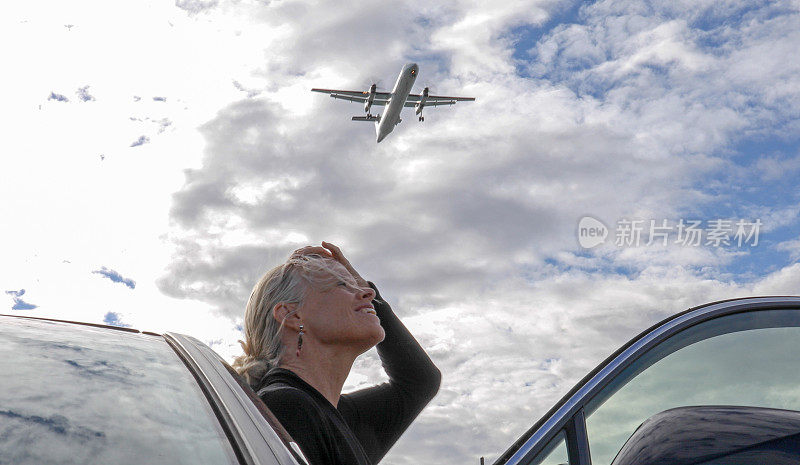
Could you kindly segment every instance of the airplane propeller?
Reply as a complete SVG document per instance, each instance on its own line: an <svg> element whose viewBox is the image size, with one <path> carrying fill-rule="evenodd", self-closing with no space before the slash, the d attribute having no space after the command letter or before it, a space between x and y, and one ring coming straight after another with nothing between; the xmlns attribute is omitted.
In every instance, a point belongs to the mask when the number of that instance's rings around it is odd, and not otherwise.
<svg viewBox="0 0 800 465"><path fill-rule="evenodd" d="M365 89L369 89L372 84L375 84L377 88L376 90L382 92L389 92L384 86L383 79L379 78L375 76L368 76L366 83L362 83L362 87Z"/></svg>

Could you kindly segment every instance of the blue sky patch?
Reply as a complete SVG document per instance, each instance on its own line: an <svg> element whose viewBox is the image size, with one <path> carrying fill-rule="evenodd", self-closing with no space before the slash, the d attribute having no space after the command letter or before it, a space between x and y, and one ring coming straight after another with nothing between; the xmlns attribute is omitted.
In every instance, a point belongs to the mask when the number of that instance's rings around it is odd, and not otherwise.
<svg viewBox="0 0 800 465"><path fill-rule="evenodd" d="M99 270L92 271L92 273L101 275L115 282L123 284L131 289L135 289L135 282L131 279L122 277L117 271L107 268L104 266Z"/></svg>
<svg viewBox="0 0 800 465"><path fill-rule="evenodd" d="M517 62L517 72L522 75L526 75L526 69L530 63L531 59L530 51L536 46L540 39L544 37L555 28L567 24L574 24L579 22L581 7L589 4L589 2L572 1L565 4L561 5L559 9L551 13L550 18L543 24L539 25L527 24L513 28L509 31L508 35L514 43L514 50L512 56Z"/></svg>
<svg viewBox="0 0 800 465"><path fill-rule="evenodd" d="M76 93L81 101L87 102L88 101L92 101L96 100L95 97L90 94L89 94L88 90L90 86L86 86L82 87L77 90Z"/></svg>
<svg viewBox="0 0 800 465"><path fill-rule="evenodd" d="M750 22L756 19L763 20L768 20L779 16L794 13L790 7L764 0L741 3L741 5L736 5L732 3L725 5L725 7L710 7L694 18L688 25L693 29L697 29L703 31L707 31L727 29L738 29Z"/></svg>
<svg viewBox="0 0 800 465"><path fill-rule="evenodd" d="M135 141L129 146L131 147L135 147L143 145L150 142L150 140L148 136L142 135Z"/></svg>
<svg viewBox="0 0 800 465"><path fill-rule="evenodd" d="M36 308L39 306L32 304L28 303L23 300L22 297L25 293L25 289L21 289L17 291L5 291L7 294L12 296L14 304L12 307L12 310L31 310Z"/></svg>
<svg viewBox="0 0 800 465"><path fill-rule="evenodd" d="M50 100L54 100L63 102L67 102L70 100L65 96L51 91L51 93L48 98L48 102Z"/></svg>
<svg viewBox="0 0 800 465"><path fill-rule="evenodd" d="M734 218L754 221L759 218L763 223L758 245L751 247L744 247L740 250L746 253L736 257L719 271L750 281L798 261L788 252L779 248L781 243L798 239L800 226L800 194L795 187L800 168L800 138L789 139L781 138L773 134L742 139L727 152L727 168L702 182L697 188L713 198L708 204L686 206L696 217L709 220L716 218Z"/></svg>
<svg viewBox="0 0 800 465"><path fill-rule="evenodd" d="M106 325L121 327L125 327L127 328L132 326L121 321L121 315L115 312L109 312L105 314L103 321Z"/></svg>

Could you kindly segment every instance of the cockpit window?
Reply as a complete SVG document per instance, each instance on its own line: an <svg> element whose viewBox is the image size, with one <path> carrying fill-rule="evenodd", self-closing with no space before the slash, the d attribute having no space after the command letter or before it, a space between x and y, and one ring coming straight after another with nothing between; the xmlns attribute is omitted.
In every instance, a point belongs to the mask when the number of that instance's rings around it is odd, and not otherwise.
<svg viewBox="0 0 800 465"><path fill-rule="evenodd" d="M31 464L200 464L237 463L233 450L208 403L189 371L162 338L140 334L63 323L0 317L0 463Z"/></svg>

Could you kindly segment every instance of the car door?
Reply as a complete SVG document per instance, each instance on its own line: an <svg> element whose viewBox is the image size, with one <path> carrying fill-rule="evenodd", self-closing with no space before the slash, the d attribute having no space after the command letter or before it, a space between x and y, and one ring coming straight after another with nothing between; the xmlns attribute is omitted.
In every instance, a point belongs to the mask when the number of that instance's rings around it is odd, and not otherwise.
<svg viewBox="0 0 800 465"><path fill-rule="evenodd" d="M665 463L799 463L800 454L800 297L770 297L741 299L711 304L683 312L654 326L632 340L594 370L496 461L495 465ZM669 440L653 441L658 432L670 431Z"/></svg>

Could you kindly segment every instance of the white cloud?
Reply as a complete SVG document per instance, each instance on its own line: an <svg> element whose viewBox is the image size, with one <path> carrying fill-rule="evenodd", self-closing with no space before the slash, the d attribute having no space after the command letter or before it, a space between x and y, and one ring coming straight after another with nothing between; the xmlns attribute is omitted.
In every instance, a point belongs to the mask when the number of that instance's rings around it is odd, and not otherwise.
<svg viewBox="0 0 800 465"><path fill-rule="evenodd" d="M776 244L775 248L780 251L788 252L790 256L794 261L800 259L800 238L786 241L781 242Z"/></svg>
<svg viewBox="0 0 800 465"><path fill-rule="evenodd" d="M793 174L800 170L800 155L796 155L788 158L774 155L766 155L759 158L755 165L756 170L762 180L766 183L779 180L788 174Z"/></svg>

